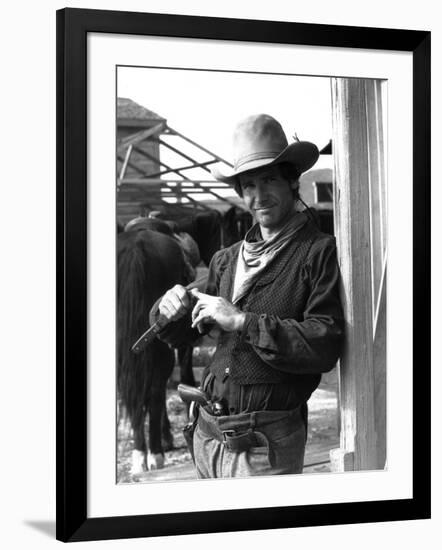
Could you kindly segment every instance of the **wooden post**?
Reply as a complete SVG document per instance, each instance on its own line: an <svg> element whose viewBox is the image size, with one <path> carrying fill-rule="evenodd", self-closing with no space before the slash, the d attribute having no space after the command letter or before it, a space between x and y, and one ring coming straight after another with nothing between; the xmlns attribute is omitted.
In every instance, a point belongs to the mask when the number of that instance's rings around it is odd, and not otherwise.
<svg viewBox="0 0 442 550"><path fill-rule="evenodd" d="M380 80L364 80L367 101L368 143L371 237L372 279L373 352L374 372L374 396L375 426L377 445L377 468L384 468L386 459L386 320L387 311L386 304L387 266L387 229L386 216L387 208L386 177L384 153L383 109L382 98L382 88L387 83Z"/></svg>
<svg viewBox="0 0 442 550"><path fill-rule="evenodd" d="M117 186L118 188L120 185L122 180L124 179L126 171L132 151L133 146L130 144L127 149L122 167L121 168L120 174L118 179Z"/></svg>
<svg viewBox="0 0 442 550"><path fill-rule="evenodd" d="M335 228L342 279L342 296L346 321L346 341L344 353L340 362L340 396L341 418L340 448L331 451L331 465L336 470L352 470L375 469L377 465L377 447L375 425L373 338L372 262L368 141L367 97L364 80L354 79L332 79L333 123L333 144L335 168Z"/></svg>

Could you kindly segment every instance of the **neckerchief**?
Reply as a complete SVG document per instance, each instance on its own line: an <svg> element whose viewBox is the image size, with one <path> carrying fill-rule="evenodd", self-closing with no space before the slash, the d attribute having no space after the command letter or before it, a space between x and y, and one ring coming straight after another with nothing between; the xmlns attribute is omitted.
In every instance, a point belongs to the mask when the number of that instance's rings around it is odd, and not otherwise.
<svg viewBox="0 0 442 550"><path fill-rule="evenodd" d="M278 254L291 242L295 234L307 221L307 216L303 213L295 213L279 232L267 240L263 240L261 234L259 224L255 224L247 233L239 250L235 278L233 287L232 304L238 302L241 298L245 296L257 279Z"/></svg>

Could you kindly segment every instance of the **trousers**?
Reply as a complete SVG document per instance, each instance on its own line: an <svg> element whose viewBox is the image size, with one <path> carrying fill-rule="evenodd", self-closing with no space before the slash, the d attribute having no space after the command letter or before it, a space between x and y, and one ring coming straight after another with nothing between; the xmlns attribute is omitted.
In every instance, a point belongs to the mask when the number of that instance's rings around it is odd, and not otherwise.
<svg viewBox="0 0 442 550"><path fill-rule="evenodd" d="M292 474L302 473L306 440L306 425L299 407L291 411L263 411L216 417L201 407L197 424L194 432L193 445L195 464L198 478L224 478Z"/></svg>

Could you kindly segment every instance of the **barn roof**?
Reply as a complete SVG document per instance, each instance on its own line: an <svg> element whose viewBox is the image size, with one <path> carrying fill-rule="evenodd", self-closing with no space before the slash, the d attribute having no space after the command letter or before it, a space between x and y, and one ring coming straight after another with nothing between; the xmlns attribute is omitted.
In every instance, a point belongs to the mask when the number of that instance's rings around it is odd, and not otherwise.
<svg viewBox="0 0 442 550"><path fill-rule="evenodd" d="M163 121L167 119L150 110L140 105L134 101L128 98L117 98L117 119L127 119L144 121L145 120L156 120Z"/></svg>

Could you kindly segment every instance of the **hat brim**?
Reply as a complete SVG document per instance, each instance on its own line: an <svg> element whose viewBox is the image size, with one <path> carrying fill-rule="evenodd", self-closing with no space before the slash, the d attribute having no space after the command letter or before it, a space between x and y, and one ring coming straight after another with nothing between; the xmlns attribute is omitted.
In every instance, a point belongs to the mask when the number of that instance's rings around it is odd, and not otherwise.
<svg viewBox="0 0 442 550"><path fill-rule="evenodd" d="M249 171L257 169L266 166L270 166L279 164L286 162L296 166L300 174L310 169L317 161L319 157L319 151L316 145L312 143L304 141L297 141L289 145L276 157L269 157L253 160L243 164L237 169L230 167L225 167L221 164L214 166L211 170L213 177L218 181L235 184L237 176Z"/></svg>

